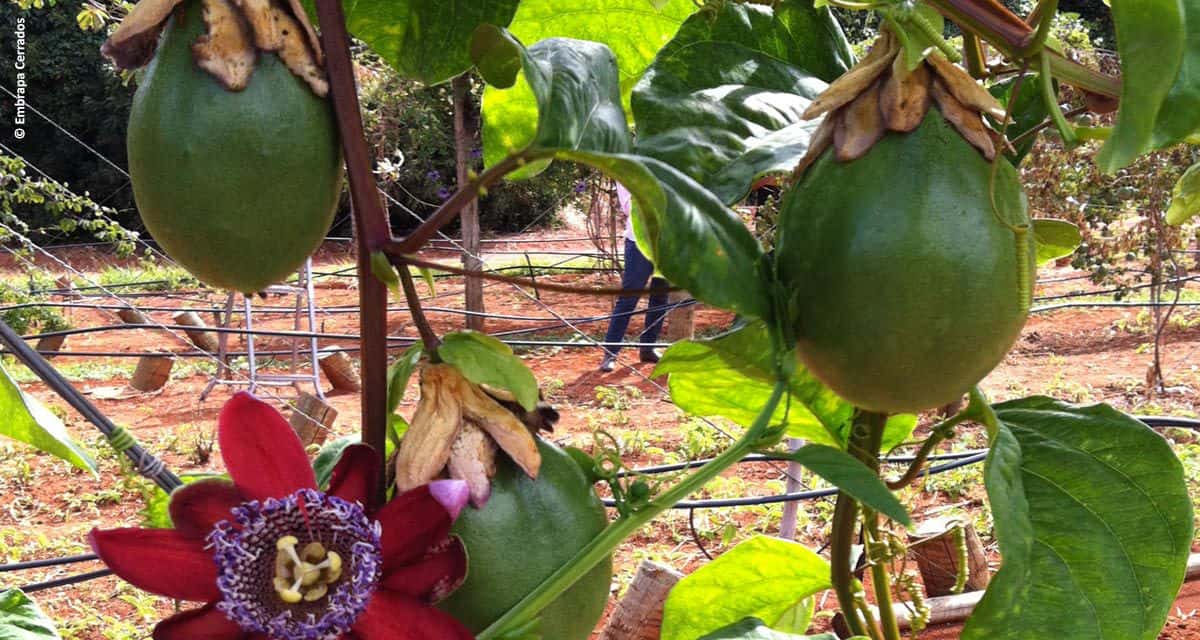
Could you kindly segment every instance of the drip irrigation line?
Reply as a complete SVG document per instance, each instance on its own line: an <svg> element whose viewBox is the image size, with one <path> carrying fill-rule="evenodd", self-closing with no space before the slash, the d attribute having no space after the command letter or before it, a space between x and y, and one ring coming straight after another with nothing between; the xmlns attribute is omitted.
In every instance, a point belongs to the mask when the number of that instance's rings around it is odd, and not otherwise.
<svg viewBox="0 0 1200 640"><path fill-rule="evenodd" d="M1200 302L1076 302L1062 303L1032 308L1029 313L1040 313L1071 308L1103 308L1107 307L1130 308L1181 307L1200 307Z"/></svg>
<svg viewBox="0 0 1200 640"><path fill-rule="evenodd" d="M20 587L21 592L29 593L59 587L77 584L95 579L102 578L111 575L112 571L108 569L102 569L95 571L71 576L30 584ZM164 568L164 570L170 570L170 568Z"/></svg>
<svg viewBox="0 0 1200 640"><path fill-rule="evenodd" d="M99 560L98 556L94 554L84 554L64 557L28 561L4 564L0 564L0 573L6 572L17 571L84 562Z"/></svg>
<svg viewBox="0 0 1200 640"><path fill-rule="evenodd" d="M1093 290L1046 296L1035 297L1033 301L1040 302L1063 299L1119 293L1140 290L1157 286L1168 287L1175 284L1192 282L1200 279L1200 276L1186 276L1168 280L1157 284L1151 283L1147 283L1125 287L1120 287L1098 290Z"/></svg>

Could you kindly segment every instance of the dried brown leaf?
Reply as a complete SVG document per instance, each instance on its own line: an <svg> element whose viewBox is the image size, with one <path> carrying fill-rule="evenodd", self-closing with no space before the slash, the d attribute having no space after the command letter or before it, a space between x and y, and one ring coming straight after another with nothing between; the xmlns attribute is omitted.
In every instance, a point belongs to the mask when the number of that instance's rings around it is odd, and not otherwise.
<svg viewBox="0 0 1200 640"><path fill-rule="evenodd" d="M807 152L793 170L792 175L792 182L799 181L807 169L833 142L835 129L841 117L839 110L826 115L824 119L812 136Z"/></svg>
<svg viewBox="0 0 1200 640"><path fill-rule="evenodd" d="M253 32L255 45L260 51L278 51L283 45L283 39L279 25L274 15L275 11L270 0L234 0Z"/></svg>
<svg viewBox="0 0 1200 640"><path fill-rule="evenodd" d="M320 40L316 33L300 0L287 0L288 7L290 8L292 17L299 23L304 31L317 64L323 67L324 63L323 52Z"/></svg>
<svg viewBox="0 0 1200 640"><path fill-rule="evenodd" d="M849 103L874 83L881 74L888 69L899 50L899 45L888 32L883 32L866 56L856 65L836 80L812 102L802 115L802 119L811 119L839 108Z"/></svg>
<svg viewBox="0 0 1200 640"><path fill-rule="evenodd" d="M193 57L198 66L214 76L222 86L231 91L240 91L246 87L253 72L257 55L249 25L229 0L203 0L203 15L207 28L207 33L198 37L192 46Z"/></svg>
<svg viewBox="0 0 1200 640"><path fill-rule="evenodd" d="M964 139L979 150L985 158L991 161L995 159L996 153L995 143L989 130L984 123L981 115L976 111L962 104L943 83L940 79L935 79L931 86L931 93L943 116L959 133Z"/></svg>
<svg viewBox="0 0 1200 640"><path fill-rule="evenodd" d="M278 53L279 57L294 74L306 82L316 95L323 97L328 94L329 86L324 71L318 63L315 54L304 37L301 25L284 9L276 7L273 11L274 21L279 25L282 41L282 46Z"/></svg>
<svg viewBox="0 0 1200 640"><path fill-rule="evenodd" d="M145 65L153 57L157 44L158 36L171 13L183 0L142 0L137 3L115 31L102 45L101 53L110 59L119 69L134 69Z"/></svg>
<svg viewBox="0 0 1200 640"><path fill-rule="evenodd" d="M463 425L463 413L460 398L462 376L452 367L444 364L435 364L422 368L420 379L420 397L417 408L397 452L395 466L395 479L397 491L403 492L425 484L438 477L449 461L452 447Z"/></svg>
<svg viewBox="0 0 1200 640"><path fill-rule="evenodd" d="M490 436L470 421L465 421L452 446L448 464L450 478L461 479L467 483L471 502L477 509L485 506L491 493L491 483L496 471L496 445Z"/></svg>
<svg viewBox="0 0 1200 640"><path fill-rule="evenodd" d="M464 417L486 431L507 455L532 478L536 478L540 469L541 459L534 437L519 419L476 386L463 379L461 398Z"/></svg>
<svg viewBox="0 0 1200 640"><path fill-rule="evenodd" d="M920 65L903 79L893 74L884 81L880 97L880 106L887 129L899 132L909 132L915 130L921 123L931 104L929 92L930 74L926 65Z"/></svg>
<svg viewBox="0 0 1200 640"><path fill-rule="evenodd" d="M981 113L986 113L998 119L1004 118L1005 110L998 100L993 96L964 70L938 54L927 56L926 61L932 66L937 75L943 82L946 89L950 91L960 103Z"/></svg>
<svg viewBox="0 0 1200 640"><path fill-rule="evenodd" d="M874 144L880 140L886 132L883 115L880 109L880 82L871 86L840 112L841 118L835 129L833 142L837 160L844 162L855 160L866 154Z"/></svg>

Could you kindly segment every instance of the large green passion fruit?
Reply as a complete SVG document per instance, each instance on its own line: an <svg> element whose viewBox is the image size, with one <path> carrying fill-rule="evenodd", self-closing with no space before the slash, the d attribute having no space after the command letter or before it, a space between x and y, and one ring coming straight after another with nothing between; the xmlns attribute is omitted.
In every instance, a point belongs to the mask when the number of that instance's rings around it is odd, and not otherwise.
<svg viewBox="0 0 1200 640"><path fill-rule="evenodd" d="M331 222L340 192L341 162L339 142L329 101L316 95L271 52L260 52L245 90L229 91L194 61L192 45L206 31L199 0L189 0L170 19L133 100L127 138L130 169L136 202L147 230L168 254L207 284L247 292L258 291L294 273L320 244Z"/></svg>
<svg viewBox="0 0 1200 640"><path fill-rule="evenodd" d="M531 480L506 456L499 457L490 497L484 508L466 507L452 529L463 541L470 561L466 582L439 606L477 633L496 620L595 537L607 524L606 512L580 467L557 446L538 440L542 463L537 480ZM540 631L545 640L587 640L604 610L609 594L612 571L611 558L598 565L542 612Z"/></svg>
<svg viewBox="0 0 1200 640"><path fill-rule="evenodd" d="M859 407L880 412L912 412L954 402L997 365L1014 342L1027 317L1035 258L1025 201L1015 169L1001 157L995 167L933 108L912 133L887 133L859 159L839 162L832 147L817 158L783 200L777 249L779 273L794 293L795 333L800 361L830 388ZM1014 229L1026 224L1023 235Z"/></svg>

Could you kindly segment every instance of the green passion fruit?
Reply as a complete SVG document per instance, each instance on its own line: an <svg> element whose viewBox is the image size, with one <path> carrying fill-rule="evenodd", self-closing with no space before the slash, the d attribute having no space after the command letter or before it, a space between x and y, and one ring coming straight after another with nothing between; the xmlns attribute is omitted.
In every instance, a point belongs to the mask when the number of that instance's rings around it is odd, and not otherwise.
<svg viewBox="0 0 1200 640"><path fill-rule="evenodd" d="M793 313L798 358L810 371L837 393L860 408L889 413L918 411L956 401L1000 362L1018 336L1028 313L1035 257L1026 203L1015 168L1000 158L994 167L935 110L931 109L912 133L887 133L859 159L839 163L830 147L810 165L782 202L777 250L778 272L793 294Z"/></svg>
<svg viewBox="0 0 1200 640"><path fill-rule="evenodd" d="M598 534L608 524L605 510L580 467L568 454L554 445L538 440L542 461L538 479L533 481L505 456L499 456L490 498L483 509L465 508L452 530L462 538L470 561L465 584L438 605L477 634L515 605ZM612 566L611 557L595 567L541 613L540 633L545 640L587 640L604 610L610 590Z"/></svg>
<svg viewBox="0 0 1200 640"><path fill-rule="evenodd" d="M329 101L319 97L272 52L261 52L247 87L240 91L228 91L213 76L196 66L191 45L205 32L200 0L190 0L170 18L132 103L127 140L130 171L137 206L146 228L166 253L207 284L252 293L287 278L319 246L332 220L341 189L341 160L338 136Z"/></svg>

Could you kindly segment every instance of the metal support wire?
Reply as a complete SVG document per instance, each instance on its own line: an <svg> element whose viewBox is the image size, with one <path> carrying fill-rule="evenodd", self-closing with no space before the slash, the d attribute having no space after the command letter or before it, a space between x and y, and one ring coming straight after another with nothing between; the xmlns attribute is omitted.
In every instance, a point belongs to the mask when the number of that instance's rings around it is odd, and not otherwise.
<svg viewBox="0 0 1200 640"><path fill-rule="evenodd" d="M41 379L51 389L110 439L118 437L124 430L113 423L59 373L38 353L4 322L0 319L0 339L15 356ZM168 494L183 484L179 478L165 466L162 460L147 451L139 444L134 444L122 450L141 475L153 481Z"/></svg>

